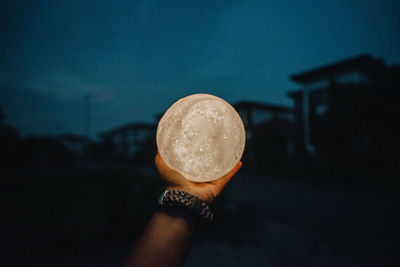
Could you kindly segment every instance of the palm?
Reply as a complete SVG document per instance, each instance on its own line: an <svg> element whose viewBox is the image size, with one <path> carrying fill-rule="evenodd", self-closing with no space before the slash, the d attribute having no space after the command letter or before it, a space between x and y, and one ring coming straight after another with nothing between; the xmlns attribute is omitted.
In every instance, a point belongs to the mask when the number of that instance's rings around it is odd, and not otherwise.
<svg viewBox="0 0 400 267"><path fill-rule="evenodd" d="M184 190L192 194L197 196L207 203L211 203L214 198L217 197L225 186L230 180L238 171L242 165L240 161L230 172L214 181L208 182L202 182L198 183L189 181L182 175L178 172L168 167L158 152L155 159L155 164L160 175L163 180L166 184L166 189L177 189Z"/></svg>

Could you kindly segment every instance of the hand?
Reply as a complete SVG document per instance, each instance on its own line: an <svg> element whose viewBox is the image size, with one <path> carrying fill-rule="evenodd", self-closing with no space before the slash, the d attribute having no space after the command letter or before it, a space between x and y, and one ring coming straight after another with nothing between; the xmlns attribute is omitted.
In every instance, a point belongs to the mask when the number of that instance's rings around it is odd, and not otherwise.
<svg viewBox="0 0 400 267"><path fill-rule="evenodd" d="M182 175L179 172L168 167L158 152L155 158L155 164L158 171L161 177L166 184L166 190L172 190L174 189L179 190L183 190L189 193L198 197L204 201L209 204L218 196L226 185L234 175L238 172L242 165L242 162L238 162L234 168L229 172L225 175L221 177L216 180L208 182L193 182L188 180Z"/></svg>

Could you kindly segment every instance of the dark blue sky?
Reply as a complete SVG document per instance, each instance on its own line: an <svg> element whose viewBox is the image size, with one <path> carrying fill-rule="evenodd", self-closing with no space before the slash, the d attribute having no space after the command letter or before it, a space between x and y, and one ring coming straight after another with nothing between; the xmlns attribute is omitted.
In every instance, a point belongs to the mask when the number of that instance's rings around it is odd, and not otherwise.
<svg viewBox="0 0 400 267"><path fill-rule="evenodd" d="M367 52L391 65L400 61L400 1L312 1L308 0L284 1L156 1L152 0L134 1L0 1L0 105L6 114L8 122L17 126L23 134L84 133L84 94L90 94L92 98L91 104L92 134L126 123L136 121L153 121L155 114L162 112L177 99L193 93L208 93L217 95L232 103L241 100L252 100L288 106L292 104L286 92L298 86L289 81L289 75Z"/></svg>

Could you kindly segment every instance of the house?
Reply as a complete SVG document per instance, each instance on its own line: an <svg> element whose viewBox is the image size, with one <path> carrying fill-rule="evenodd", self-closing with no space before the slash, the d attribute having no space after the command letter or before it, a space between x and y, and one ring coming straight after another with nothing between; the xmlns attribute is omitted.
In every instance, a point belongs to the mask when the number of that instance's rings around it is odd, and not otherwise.
<svg viewBox="0 0 400 267"><path fill-rule="evenodd" d="M302 143L305 149L310 152L314 151L316 147L316 141L322 133L320 131L323 126L327 124L333 125L334 115L342 114L342 124L347 117L349 118L355 115L360 115L359 120L364 114L360 114L369 106L377 94L384 95L383 90L389 90L384 82L385 76L389 73L389 69L383 62L368 55L363 55L307 71L291 76L291 80L300 85L301 89L290 92L289 95L294 101L294 110L295 122L300 129ZM336 121L340 120L337 116Z"/></svg>
<svg viewBox="0 0 400 267"><path fill-rule="evenodd" d="M343 61L320 67L291 76L292 80L302 87L289 93L294 102L294 121L299 131L296 142L310 155L317 155L319 162L323 162L323 166L330 166L332 172L339 170L347 171L352 177L356 177L355 173L362 177L367 173L397 173L400 162L395 160L400 152L399 131L396 125L400 111L396 95L400 87L400 66L388 66L382 61L367 55L361 55ZM365 172L361 176L360 171Z"/></svg>

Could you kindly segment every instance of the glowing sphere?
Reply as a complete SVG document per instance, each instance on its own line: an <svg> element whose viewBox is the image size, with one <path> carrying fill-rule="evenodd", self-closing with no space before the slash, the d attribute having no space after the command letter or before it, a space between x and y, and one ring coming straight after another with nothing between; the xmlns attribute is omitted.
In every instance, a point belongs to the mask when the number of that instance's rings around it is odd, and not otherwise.
<svg viewBox="0 0 400 267"><path fill-rule="evenodd" d="M165 113L158 124L156 140L159 153L169 167L179 172L189 180L196 182L205 182L214 180L226 174L238 163L242 156L245 144L245 130L240 116L230 104L218 97L206 94L195 94L183 98L174 103Z"/></svg>

